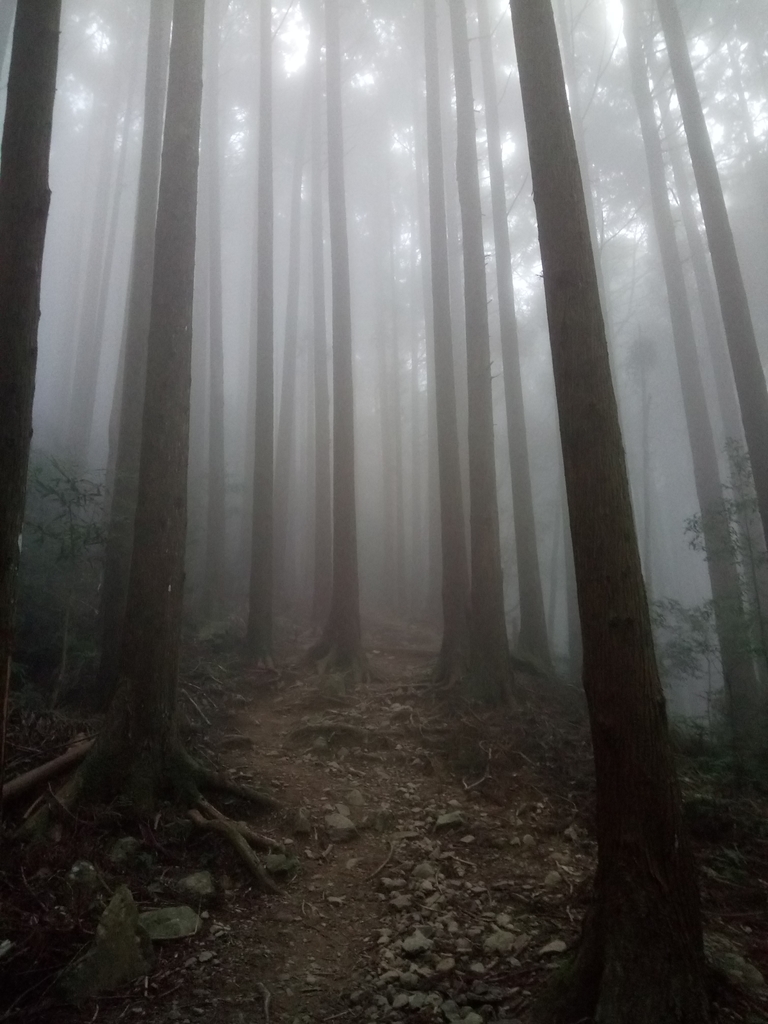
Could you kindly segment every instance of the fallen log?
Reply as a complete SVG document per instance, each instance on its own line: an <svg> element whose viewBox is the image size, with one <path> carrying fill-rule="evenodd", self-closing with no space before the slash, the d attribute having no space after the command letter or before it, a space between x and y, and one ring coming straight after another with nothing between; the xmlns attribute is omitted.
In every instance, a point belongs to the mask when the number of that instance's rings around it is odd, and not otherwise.
<svg viewBox="0 0 768 1024"><path fill-rule="evenodd" d="M94 744L94 739L77 742L63 754L5 783L0 794L0 803L4 805L27 793L39 785L47 782L80 763Z"/></svg>

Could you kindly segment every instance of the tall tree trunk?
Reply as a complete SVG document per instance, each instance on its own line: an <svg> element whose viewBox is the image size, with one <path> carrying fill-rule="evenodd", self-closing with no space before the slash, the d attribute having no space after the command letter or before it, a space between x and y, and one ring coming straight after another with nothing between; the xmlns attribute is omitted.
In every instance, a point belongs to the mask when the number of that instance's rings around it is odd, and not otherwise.
<svg viewBox="0 0 768 1024"><path fill-rule="evenodd" d="M0 72L5 64L5 58L11 41L14 22L16 5L15 0L6 0L6 2L0 6Z"/></svg>
<svg viewBox="0 0 768 1024"><path fill-rule="evenodd" d="M735 551L726 517L716 449L698 358L692 318L668 194L664 160L642 46L637 0L632 0L625 7L624 28L634 96L640 120L648 167L653 220L662 263L690 446L709 576L714 601L715 621L729 706L734 745L741 752L753 747L756 716L757 682L751 656L745 643L747 632Z"/></svg>
<svg viewBox="0 0 768 1024"><path fill-rule="evenodd" d="M323 214L323 171L324 155L322 121L323 101L321 50L322 36L318 19L312 22L312 50L311 71L313 82L311 121L311 197L312 331L313 386L314 404L314 517L312 618L315 623L324 622L328 613L332 584L332 522L330 404L328 370Z"/></svg>
<svg viewBox="0 0 768 1024"><path fill-rule="evenodd" d="M222 285L222 246L219 105L219 63L221 3L215 0L210 6L206 54L207 74L203 113L203 132L208 144L203 149L204 158L207 150L207 230L209 270L208 323L209 364L208 482L204 585L204 606L208 617L220 616L224 605L226 540L226 468L224 426L224 371Z"/></svg>
<svg viewBox="0 0 768 1024"><path fill-rule="evenodd" d="M507 200L504 179L495 75L487 0L478 0L478 16L491 192L498 302L511 477L519 594L520 624L518 643L521 651L534 656L547 667L551 664L538 553L521 373L507 213Z"/></svg>
<svg viewBox="0 0 768 1024"><path fill-rule="evenodd" d="M98 678L104 697L108 699L116 684L132 550L141 443L147 340L151 305L156 222L165 108L172 6L171 0L152 0L150 11L141 158L124 337L124 354L122 378L116 385L116 398L119 402L119 423L115 460L114 481L105 546L104 571L100 599L100 623L101 645Z"/></svg>
<svg viewBox="0 0 768 1024"><path fill-rule="evenodd" d="M656 0L660 16L698 190L739 402L746 441L751 463L764 534L768 539L768 392L728 214L681 21L675 0Z"/></svg>
<svg viewBox="0 0 768 1024"><path fill-rule="evenodd" d="M151 807L161 792L184 792L187 762L178 737L175 715L184 582L192 324L198 165L202 87L204 0L175 0L153 264L153 276L134 539L119 669L121 683L104 730L84 770L84 780L100 794L121 792L140 808Z"/></svg>
<svg viewBox="0 0 768 1024"><path fill-rule="evenodd" d="M32 409L35 381L42 263L50 197L48 174L53 108L56 82L61 0L39 0L19 5L15 19L0 163L0 384L0 612L0 783L4 766L7 705L10 681L18 567L32 426Z"/></svg>
<svg viewBox="0 0 768 1024"><path fill-rule="evenodd" d="M469 48L464 0L449 0L453 46L457 118L457 174L462 223L469 423L470 575L470 673L473 690L491 700L504 700L510 678L510 666L505 617L496 486L490 352L483 233Z"/></svg>
<svg viewBox="0 0 768 1024"><path fill-rule="evenodd" d="M251 656L259 663L271 665L273 641L273 511L274 489L274 321L273 271L274 223L272 136L272 0L259 0L260 26L259 160L257 208L255 308L252 312L252 332L255 320L256 375L255 430L251 556L247 642Z"/></svg>
<svg viewBox="0 0 768 1024"><path fill-rule="evenodd" d="M313 650L313 655L343 670L351 670L354 676L364 675L367 671L361 643L357 541L351 303L344 164L341 75L341 56L338 0L325 0L327 117L328 131L328 174L332 285L333 363L333 572L330 609L322 638Z"/></svg>
<svg viewBox="0 0 768 1024"><path fill-rule="evenodd" d="M430 241L432 268L432 306L434 325L435 394L439 480L443 634L440 652L434 674L436 681L460 679L466 669L469 647L468 617L469 575L465 536L457 419L449 277L439 71L435 0L424 0L427 125L427 153L429 177Z"/></svg>
<svg viewBox="0 0 768 1024"><path fill-rule="evenodd" d="M113 78L101 116L101 129L97 154L98 168L93 196L92 219L88 244L88 255L78 328L77 347L70 399L68 431L68 453L83 468L87 467L88 454L103 338L98 333L99 308L102 291L109 285L105 275L107 233L115 158L114 152L124 71L118 59L112 73Z"/></svg>
<svg viewBox="0 0 768 1024"><path fill-rule="evenodd" d="M693 858L683 826L681 802L667 730L665 704L654 655L651 623L643 580L589 228L550 0L513 0L511 5L540 243L584 646L584 682L590 718L596 770L598 864L593 901L573 965L561 974L543 1019L568 1023L591 1018L598 1024L702 1024L708 1019L700 913Z"/></svg>
<svg viewBox="0 0 768 1024"><path fill-rule="evenodd" d="M295 476L297 353L300 288L302 200L302 186L304 166L305 140L313 83L311 74L307 73L293 159L293 177L291 189L287 291L283 361L275 453L275 487L274 494L275 528L274 546L275 554L275 593L284 600L288 597L286 572L291 483Z"/></svg>

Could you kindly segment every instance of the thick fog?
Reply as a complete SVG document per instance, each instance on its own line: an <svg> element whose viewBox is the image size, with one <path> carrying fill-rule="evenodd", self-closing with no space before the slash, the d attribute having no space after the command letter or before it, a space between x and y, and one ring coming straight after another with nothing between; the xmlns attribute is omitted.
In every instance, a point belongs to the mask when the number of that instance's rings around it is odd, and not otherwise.
<svg viewBox="0 0 768 1024"><path fill-rule="evenodd" d="M358 547L363 625L420 623L440 628L441 567L422 4L391 0L340 0L345 178L351 277ZM690 524L700 511L652 206L645 150L633 96L620 0L558 0L555 6L569 98L587 192L646 587L659 612L659 648L674 708L704 715L708 688L719 687L720 670L678 665L668 643L687 628L676 616L711 599L707 562ZM44 260L32 462L54 455L89 480L107 481L115 453L120 376L142 141L149 4L146 0L64 0L50 167L51 204ZM226 523L221 618L246 619L253 495L256 283L259 261L270 257L256 248L259 118L259 20L256 0L207 0L195 290L186 593L189 623L205 621L212 398L211 335L215 233L220 230ZM323 18L313 2L292 0L272 6L274 231L275 607L281 630L312 623L315 552L317 326L313 250L313 160L319 160L327 331L323 370L332 389L332 337L326 160L313 146L326 137ZM488 0L537 545L547 628L556 665L565 675L576 668L569 638L567 522L552 368L527 149L508 3ZM768 23L762 0L700 0L680 4L764 363L768 358ZM712 360L725 345L698 200L661 28L648 15L643 25L673 215L723 485L732 482L725 441L732 436L722 396L734 387ZM507 631L514 650L521 619L497 289L480 40L475 0L467 3L482 201L491 341L496 465ZM468 416L452 50L447 5L437 2L449 263L459 443L466 512ZM737 572L748 583L751 567L743 557Z"/></svg>

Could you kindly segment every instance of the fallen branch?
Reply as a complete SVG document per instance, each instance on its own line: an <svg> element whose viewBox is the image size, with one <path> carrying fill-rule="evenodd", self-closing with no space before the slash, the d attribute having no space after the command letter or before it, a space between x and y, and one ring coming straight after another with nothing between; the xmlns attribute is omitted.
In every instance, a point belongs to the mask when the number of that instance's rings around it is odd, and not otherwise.
<svg viewBox="0 0 768 1024"><path fill-rule="evenodd" d="M263 983L259 982L256 987L259 989L263 996L263 1008L265 1020L265 1024L270 1024L269 1010L271 999L271 994L270 992Z"/></svg>
<svg viewBox="0 0 768 1024"><path fill-rule="evenodd" d="M49 781L62 773L67 769L75 766L81 762L93 745L94 739L78 742L71 747L62 755L11 780L4 785L0 797L0 803L4 804L13 801L41 784Z"/></svg>
<svg viewBox="0 0 768 1024"><path fill-rule="evenodd" d="M397 844L394 840L390 845L389 850L387 855L383 862L364 880L366 881L371 881L380 874L389 863L392 857Z"/></svg>
<svg viewBox="0 0 768 1024"><path fill-rule="evenodd" d="M214 831L226 836L251 874L263 889L274 894L279 894L280 890L271 880L251 849L246 840L229 819L216 819L212 820L204 818L199 810L193 808L188 811L188 816L199 828L210 831Z"/></svg>
<svg viewBox="0 0 768 1024"><path fill-rule="evenodd" d="M210 819L229 822L249 843L253 847L267 852L274 851L285 854L285 849L281 844L257 833L244 822L230 819L204 798L200 797L198 801L198 806Z"/></svg>

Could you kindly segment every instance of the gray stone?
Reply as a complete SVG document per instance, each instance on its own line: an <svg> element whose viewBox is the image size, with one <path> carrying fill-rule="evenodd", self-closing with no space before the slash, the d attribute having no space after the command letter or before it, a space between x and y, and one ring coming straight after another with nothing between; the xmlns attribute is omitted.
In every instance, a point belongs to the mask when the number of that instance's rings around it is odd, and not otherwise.
<svg viewBox="0 0 768 1024"><path fill-rule="evenodd" d="M436 865L429 861L424 861L413 867L412 875L415 879L426 880L434 878L437 874L437 869Z"/></svg>
<svg viewBox="0 0 768 1024"><path fill-rule="evenodd" d="M211 872L203 870L189 875L179 881L178 888L186 893L200 897L207 897L215 894L215 888Z"/></svg>
<svg viewBox="0 0 768 1024"><path fill-rule="evenodd" d="M346 801L349 806L358 808L365 805L365 800L362 793L359 789L352 789L346 796Z"/></svg>
<svg viewBox="0 0 768 1024"><path fill-rule="evenodd" d="M197 913L188 906L182 905L147 911L139 915L139 923L145 930L151 939L156 941L183 938L194 934L200 929L201 921Z"/></svg>
<svg viewBox="0 0 768 1024"><path fill-rule="evenodd" d="M296 835L307 835L311 834L311 822L306 812L302 809L296 813L293 828L293 830Z"/></svg>
<svg viewBox="0 0 768 1024"><path fill-rule="evenodd" d="M110 991L147 973L151 956L151 943L146 933L140 926L138 912L130 890L124 885L120 885L103 913L97 926L94 942L84 957L65 973L61 982L65 993L73 1003L78 1004L103 992Z"/></svg>
<svg viewBox="0 0 768 1024"><path fill-rule="evenodd" d="M466 1015L463 1019L464 1024L484 1024L483 1017L473 1011Z"/></svg>
<svg viewBox="0 0 768 1024"><path fill-rule="evenodd" d="M415 991L410 996L408 1002L411 1009L418 1010L422 1008L426 1002L427 998L427 994L422 991Z"/></svg>
<svg viewBox="0 0 768 1024"><path fill-rule="evenodd" d="M392 1005L393 1009L400 1009L405 1007L409 1002L409 996L406 992L401 992L396 995L393 1001Z"/></svg>
<svg viewBox="0 0 768 1024"><path fill-rule="evenodd" d="M540 949L539 954L542 955L557 954L565 952L567 947L565 942L561 940L553 940Z"/></svg>
<svg viewBox="0 0 768 1024"><path fill-rule="evenodd" d="M446 1019L450 1022L461 1021L461 1016L460 1011L458 1006L454 1000L450 999L445 1001L441 1004L440 1008Z"/></svg>
<svg viewBox="0 0 768 1024"><path fill-rule="evenodd" d="M101 884L101 880L98 871L92 862L85 860L78 860L72 865L66 879L75 886L85 891L92 892L99 888Z"/></svg>
<svg viewBox="0 0 768 1024"><path fill-rule="evenodd" d="M403 951L410 955L417 955L429 951L433 946L433 942L422 931L417 929L410 935L403 940L402 945Z"/></svg>
<svg viewBox="0 0 768 1024"><path fill-rule="evenodd" d="M484 947L487 952L503 954L509 953L515 947L515 937L512 933L503 930L499 930L491 933L484 941Z"/></svg>
<svg viewBox="0 0 768 1024"><path fill-rule="evenodd" d="M533 848L536 844L536 840L531 834L527 834L523 836L522 841L523 845L529 848Z"/></svg>
<svg viewBox="0 0 768 1024"><path fill-rule="evenodd" d="M448 956L438 961L436 965L436 971L439 973L448 973L455 969L456 963L453 957Z"/></svg>
<svg viewBox="0 0 768 1024"><path fill-rule="evenodd" d="M445 829L454 827L458 827L464 824L464 820L462 815L458 810L440 815L435 822L435 829Z"/></svg>
<svg viewBox="0 0 768 1024"><path fill-rule="evenodd" d="M409 896L404 894L400 894L390 899L390 905L397 910L403 910L408 908L412 902L412 898Z"/></svg>
<svg viewBox="0 0 768 1024"><path fill-rule="evenodd" d="M704 944L706 956L713 966L724 974L733 985L739 988L756 993L765 993L768 987L761 972L744 958L737 946L725 936L714 933L706 933L704 937Z"/></svg>
<svg viewBox="0 0 768 1024"><path fill-rule="evenodd" d="M551 871L545 876L544 884L546 888L555 888L562 882L562 878L559 872L555 871Z"/></svg>
<svg viewBox="0 0 768 1024"><path fill-rule="evenodd" d="M399 983L406 988L411 989L415 987L418 982L418 975L411 971L404 971L399 974Z"/></svg>
<svg viewBox="0 0 768 1024"><path fill-rule="evenodd" d="M116 840L110 849L108 854L108 858L114 865L123 865L128 863L135 858L139 851L140 847L140 843L136 838L129 836L125 836Z"/></svg>
<svg viewBox="0 0 768 1024"><path fill-rule="evenodd" d="M325 822L331 841L340 842L348 841L354 838L357 834L357 830L355 825L350 818L345 815L335 812L325 816Z"/></svg>
<svg viewBox="0 0 768 1024"><path fill-rule="evenodd" d="M265 866L267 871L272 874L287 874L295 870L298 866L298 860L294 857L287 856L284 854L268 854L265 859Z"/></svg>

